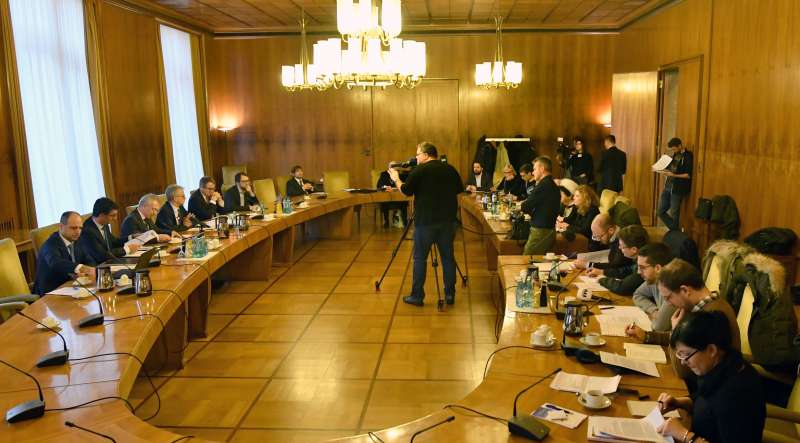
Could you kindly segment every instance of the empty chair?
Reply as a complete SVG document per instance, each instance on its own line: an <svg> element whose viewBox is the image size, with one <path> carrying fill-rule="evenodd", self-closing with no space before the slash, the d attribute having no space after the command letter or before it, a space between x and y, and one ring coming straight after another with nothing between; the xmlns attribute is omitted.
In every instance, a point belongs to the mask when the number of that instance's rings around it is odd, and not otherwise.
<svg viewBox="0 0 800 443"><path fill-rule="evenodd" d="M324 188L326 192L335 192L350 188L350 179L348 171L328 171L323 173Z"/></svg>
<svg viewBox="0 0 800 443"><path fill-rule="evenodd" d="M601 213L608 213L614 205L616 201L618 194L617 192L609 189L604 189L601 194L600 198L600 202L599 209Z"/></svg>
<svg viewBox="0 0 800 443"><path fill-rule="evenodd" d="M21 265L15 242L11 239L7 238L0 240L0 269L4 269L0 276L0 322L4 321L9 317L20 310L24 309L26 303L31 303L39 297L31 293Z"/></svg>
<svg viewBox="0 0 800 443"><path fill-rule="evenodd" d="M228 165L222 167L223 184L220 192L223 193L235 184L235 175L240 172L247 173L247 169L246 165Z"/></svg>
<svg viewBox="0 0 800 443"><path fill-rule="evenodd" d="M286 189L287 183L291 177L287 175L280 175L275 178L275 185L279 196L286 197Z"/></svg>
<svg viewBox="0 0 800 443"><path fill-rule="evenodd" d="M53 224L31 230L30 235L32 242L34 250L36 256L38 256L38 252L41 247L44 243L52 234L58 230L58 223Z"/></svg>
<svg viewBox="0 0 800 443"><path fill-rule="evenodd" d="M253 182L254 191L260 203L266 208L271 208L276 199L275 185L272 179L260 179Z"/></svg>

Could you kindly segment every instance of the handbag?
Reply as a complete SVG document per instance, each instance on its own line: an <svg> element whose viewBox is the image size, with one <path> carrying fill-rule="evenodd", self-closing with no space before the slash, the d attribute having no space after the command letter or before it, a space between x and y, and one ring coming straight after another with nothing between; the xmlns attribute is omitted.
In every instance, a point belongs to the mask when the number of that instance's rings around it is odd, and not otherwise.
<svg viewBox="0 0 800 443"><path fill-rule="evenodd" d="M507 236L507 239L516 240L527 240L530 234L530 222L526 221L523 213L519 212L515 212L510 215L510 220L512 227Z"/></svg>
<svg viewBox="0 0 800 443"><path fill-rule="evenodd" d="M711 219L712 209L712 202L710 199L702 198L702 197L698 199L698 203L695 212L695 216L697 219L709 221Z"/></svg>

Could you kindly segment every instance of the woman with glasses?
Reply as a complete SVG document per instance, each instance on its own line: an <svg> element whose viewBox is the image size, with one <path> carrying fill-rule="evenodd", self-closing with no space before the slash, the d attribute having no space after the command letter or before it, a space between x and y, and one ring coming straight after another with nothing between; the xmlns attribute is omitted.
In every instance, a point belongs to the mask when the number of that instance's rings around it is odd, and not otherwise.
<svg viewBox="0 0 800 443"><path fill-rule="evenodd" d="M669 418L658 430L664 435L673 437L679 443L705 443L754 442L761 441L766 412L765 400L758 374L753 368L732 345L732 332L727 318L720 311L700 311L685 314L672 333L670 343L680 364L689 368L698 378L697 389L691 397L674 397L665 393L660 394L658 402L662 413L681 408L691 415L691 426L676 418Z"/></svg>

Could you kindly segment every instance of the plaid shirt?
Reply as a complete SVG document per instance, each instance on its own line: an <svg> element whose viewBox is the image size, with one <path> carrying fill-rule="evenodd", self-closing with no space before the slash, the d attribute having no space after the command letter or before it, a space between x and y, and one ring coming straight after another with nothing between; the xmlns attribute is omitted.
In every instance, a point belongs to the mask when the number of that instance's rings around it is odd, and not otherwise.
<svg viewBox="0 0 800 443"><path fill-rule="evenodd" d="M692 308L692 312L698 312L702 311L706 304L707 304L717 299L719 295L717 291L713 291L710 295L699 301L697 305L696 305Z"/></svg>

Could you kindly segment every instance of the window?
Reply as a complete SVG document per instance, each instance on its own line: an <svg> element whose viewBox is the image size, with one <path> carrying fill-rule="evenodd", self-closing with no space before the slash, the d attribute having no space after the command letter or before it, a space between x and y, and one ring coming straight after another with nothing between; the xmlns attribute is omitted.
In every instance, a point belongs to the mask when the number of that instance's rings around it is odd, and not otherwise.
<svg viewBox="0 0 800 443"><path fill-rule="evenodd" d="M191 37L189 33L164 25L160 25L162 55L166 87L173 156L175 170L176 182L187 189L194 189L198 181L204 174L200 144L194 82Z"/></svg>
<svg viewBox="0 0 800 443"><path fill-rule="evenodd" d="M19 85L36 215L39 226L55 223L65 210L74 210L83 213L90 212L96 198L105 195L87 67L83 4L81 0L10 0L9 4L19 80Z"/></svg>

